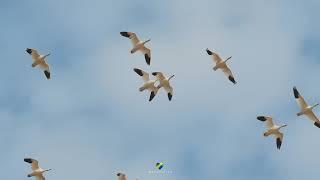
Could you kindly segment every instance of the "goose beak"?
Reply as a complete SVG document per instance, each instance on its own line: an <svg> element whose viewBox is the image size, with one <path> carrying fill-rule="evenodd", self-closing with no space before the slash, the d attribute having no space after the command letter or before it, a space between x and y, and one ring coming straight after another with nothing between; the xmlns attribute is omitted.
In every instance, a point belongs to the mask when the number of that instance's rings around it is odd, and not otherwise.
<svg viewBox="0 0 320 180"><path fill-rule="evenodd" d="M168 80L171 80L174 76L175 78L175 75L171 75L173 76L170 76Z"/></svg>
<svg viewBox="0 0 320 180"><path fill-rule="evenodd" d="M48 57L49 55L50 57L50 53L49 53L45 55L44 58Z"/></svg>

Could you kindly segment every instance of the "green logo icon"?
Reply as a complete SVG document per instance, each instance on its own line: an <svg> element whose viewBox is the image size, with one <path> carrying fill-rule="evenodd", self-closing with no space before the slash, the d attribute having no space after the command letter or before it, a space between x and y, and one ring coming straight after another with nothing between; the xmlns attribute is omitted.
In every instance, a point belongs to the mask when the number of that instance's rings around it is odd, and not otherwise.
<svg viewBox="0 0 320 180"><path fill-rule="evenodd" d="M160 170L163 168L164 164L165 163L159 162L161 163L156 163L156 168Z"/></svg>

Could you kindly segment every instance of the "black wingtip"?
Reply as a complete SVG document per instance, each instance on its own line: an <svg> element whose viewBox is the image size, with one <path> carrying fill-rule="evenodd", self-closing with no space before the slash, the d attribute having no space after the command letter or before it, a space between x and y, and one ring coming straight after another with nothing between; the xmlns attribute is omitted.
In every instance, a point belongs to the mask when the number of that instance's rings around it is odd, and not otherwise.
<svg viewBox="0 0 320 180"><path fill-rule="evenodd" d="M32 163L32 159L30 158L24 158L24 161L28 163Z"/></svg>
<svg viewBox="0 0 320 180"><path fill-rule="evenodd" d="M206 51L208 55L212 55L213 54L212 51L210 51L207 47Z"/></svg>
<svg viewBox="0 0 320 180"><path fill-rule="evenodd" d="M145 59L147 64L150 65L151 61L151 59L148 54L145 54Z"/></svg>
<svg viewBox="0 0 320 180"><path fill-rule="evenodd" d="M149 101L153 101L152 100L155 96L155 95L154 91L152 91L149 98Z"/></svg>
<svg viewBox="0 0 320 180"><path fill-rule="evenodd" d="M168 93L168 98L170 102L172 98L172 94L170 93Z"/></svg>
<svg viewBox="0 0 320 180"><path fill-rule="evenodd" d="M266 121L267 120L265 116L258 116L257 119L261 121Z"/></svg>
<svg viewBox="0 0 320 180"><path fill-rule="evenodd" d="M237 83L234 78L235 77L229 76L228 79L234 84L236 84Z"/></svg>
<svg viewBox="0 0 320 180"><path fill-rule="evenodd" d="M293 87L293 90L295 98L299 98L299 94L300 95L296 87Z"/></svg>
<svg viewBox="0 0 320 180"><path fill-rule="evenodd" d="M143 73L141 69L135 68L134 67L134 71L140 76L143 76Z"/></svg>
<svg viewBox="0 0 320 180"><path fill-rule="evenodd" d="M319 128L320 128L320 123L316 122L315 121L314 125Z"/></svg>
<svg viewBox="0 0 320 180"><path fill-rule="evenodd" d="M277 138L276 141L277 149L279 149L280 151L281 145L282 143L280 138Z"/></svg>
<svg viewBox="0 0 320 180"><path fill-rule="evenodd" d="M32 51L29 47L28 49L27 47L26 52L31 55L32 53Z"/></svg>
<svg viewBox="0 0 320 180"><path fill-rule="evenodd" d="M50 79L50 72L48 71L44 71L44 73L47 79Z"/></svg>
<svg viewBox="0 0 320 180"><path fill-rule="evenodd" d="M129 39L130 36L128 32L120 32L121 35L125 37L128 37Z"/></svg>

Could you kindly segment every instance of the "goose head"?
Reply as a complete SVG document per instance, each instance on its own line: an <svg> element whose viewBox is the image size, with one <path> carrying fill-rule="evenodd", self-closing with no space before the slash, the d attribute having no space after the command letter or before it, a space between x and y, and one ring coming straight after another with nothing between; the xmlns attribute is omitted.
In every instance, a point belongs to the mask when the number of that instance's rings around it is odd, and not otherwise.
<svg viewBox="0 0 320 180"><path fill-rule="evenodd" d="M50 53L49 53L45 55L41 58L44 59L50 55Z"/></svg>
<svg viewBox="0 0 320 180"><path fill-rule="evenodd" d="M231 56L229 57L224 61L225 63L233 57Z"/></svg>
<svg viewBox="0 0 320 180"><path fill-rule="evenodd" d="M51 169L47 169L43 170L43 172L47 172L53 170Z"/></svg>
<svg viewBox="0 0 320 180"><path fill-rule="evenodd" d="M316 104L311 107L311 109L312 109L319 105L319 103Z"/></svg>
<svg viewBox="0 0 320 180"><path fill-rule="evenodd" d="M152 40L150 39L147 40L142 43L145 44L150 41Z"/></svg>
<svg viewBox="0 0 320 180"><path fill-rule="evenodd" d="M170 80L171 79L176 75L171 75L168 79L169 82Z"/></svg>
<svg viewBox="0 0 320 180"><path fill-rule="evenodd" d="M280 126L279 129L287 126L288 125L284 124Z"/></svg>

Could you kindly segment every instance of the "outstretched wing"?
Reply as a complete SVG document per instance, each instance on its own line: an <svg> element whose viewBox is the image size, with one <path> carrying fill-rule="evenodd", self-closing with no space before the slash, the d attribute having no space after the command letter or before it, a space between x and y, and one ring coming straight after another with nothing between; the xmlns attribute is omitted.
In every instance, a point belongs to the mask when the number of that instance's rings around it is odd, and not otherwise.
<svg viewBox="0 0 320 180"><path fill-rule="evenodd" d="M223 68L222 66L222 70L224 73L232 83L236 84L236 82L232 73L230 69L226 64Z"/></svg>
<svg viewBox="0 0 320 180"><path fill-rule="evenodd" d="M136 68L134 68L134 71L140 76L141 76L144 82L148 82L149 80L149 74L146 72L140 69Z"/></svg>
<svg viewBox="0 0 320 180"><path fill-rule="evenodd" d="M32 56L33 61L34 61L40 57L40 55L36 49L28 48L27 47L26 52Z"/></svg>
<svg viewBox="0 0 320 180"><path fill-rule="evenodd" d="M162 72L153 72L152 75L155 76L156 76L156 78L160 81L165 80L166 79Z"/></svg>
<svg viewBox="0 0 320 180"><path fill-rule="evenodd" d="M308 107L308 105L304 99L298 91L296 87L293 87L293 90L295 98L301 109L303 109L307 107Z"/></svg>
<svg viewBox="0 0 320 180"><path fill-rule="evenodd" d="M212 59L216 64L222 61L223 61L220 56L216 53L213 52L207 48L206 50L208 55L212 56Z"/></svg>
<svg viewBox="0 0 320 180"><path fill-rule="evenodd" d="M151 62L151 50L149 48L143 47L141 50L143 53L145 57L146 62L149 66Z"/></svg>
<svg viewBox="0 0 320 180"><path fill-rule="evenodd" d="M164 88L167 92L168 97L169 101L171 101L173 94L173 89L170 85L170 84L167 86L163 86Z"/></svg>
<svg viewBox="0 0 320 180"><path fill-rule="evenodd" d="M276 139L277 150L278 149L280 149L282 144L283 138L283 133L282 133L278 131L278 132L274 134Z"/></svg>
<svg viewBox="0 0 320 180"><path fill-rule="evenodd" d="M258 116L257 119L261 121L266 122L266 125L268 129L273 127L274 125L273 120L271 116Z"/></svg>
<svg viewBox="0 0 320 180"><path fill-rule="evenodd" d="M315 122L320 123L319 119L317 117L314 113L313 111L308 111L305 115L311 120L315 123Z"/></svg>
<svg viewBox="0 0 320 180"><path fill-rule="evenodd" d="M51 76L49 64L48 64L44 61L40 63L39 66L44 72L45 75L47 79L48 79L52 78L49 76Z"/></svg>
<svg viewBox="0 0 320 180"><path fill-rule="evenodd" d="M30 158L25 158L24 161L31 164L31 168L32 170L36 170L39 169L39 164L37 160Z"/></svg>
<svg viewBox="0 0 320 180"><path fill-rule="evenodd" d="M120 32L121 35L130 39L133 46L134 46L140 42L140 41L136 34L132 32Z"/></svg>

